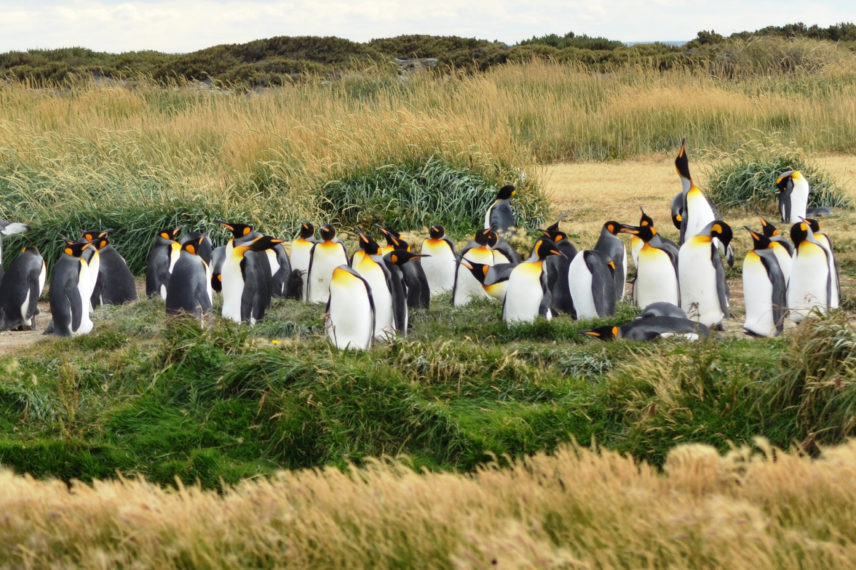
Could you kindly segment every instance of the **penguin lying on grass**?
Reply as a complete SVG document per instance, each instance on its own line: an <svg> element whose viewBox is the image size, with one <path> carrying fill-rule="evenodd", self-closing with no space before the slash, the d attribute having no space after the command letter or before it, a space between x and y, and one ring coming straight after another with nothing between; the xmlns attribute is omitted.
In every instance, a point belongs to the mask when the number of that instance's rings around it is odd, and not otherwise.
<svg viewBox="0 0 856 570"><path fill-rule="evenodd" d="M618 339L623 339L647 341L654 340L662 337L679 336L692 340L711 336L711 331L707 326L686 318L682 309L672 303L656 303L646 306L639 318L622 325L606 325L582 332L587 335L606 341Z"/></svg>

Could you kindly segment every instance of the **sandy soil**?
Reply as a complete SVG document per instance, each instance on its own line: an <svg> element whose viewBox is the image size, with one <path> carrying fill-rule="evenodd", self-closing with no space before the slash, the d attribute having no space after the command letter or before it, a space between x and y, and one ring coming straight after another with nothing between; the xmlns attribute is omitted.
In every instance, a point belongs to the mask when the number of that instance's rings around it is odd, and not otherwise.
<svg viewBox="0 0 856 570"><path fill-rule="evenodd" d="M561 228L573 236L578 249L592 247L604 221L611 220L636 224L640 218L640 205L653 217L658 230L667 237L677 240L677 232L669 222L669 207L673 195L681 189L673 164L673 159L666 156L654 156L632 160L597 163L556 164L541 168L538 174L556 213L566 213ZM42 335L51 318L48 303L40 303L36 331L0 331L0 355L14 354L17 350L56 338ZM814 162L829 174L856 200L856 156L827 155L814 158ZM740 317L743 310L741 279L731 279L729 283L734 317L726 322L726 332L737 335L742 334ZM735 263L740 263L750 243L748 237L738 230L744 225L759 226L755 217L730 218L727 220L735 231ZM837 224L826 224L824 229L829 232L836 244L841 239L852 240L849 234L856 220L853 214L849 214ZM699 186L705 188L704 171L708 165L691 163L692 172L697 173ZM852 286L854 279L848 275L842 275L842 289ZM137 291L144 295L144 283L140 280ZM97 327L98 311L92 315Z"/></svg>

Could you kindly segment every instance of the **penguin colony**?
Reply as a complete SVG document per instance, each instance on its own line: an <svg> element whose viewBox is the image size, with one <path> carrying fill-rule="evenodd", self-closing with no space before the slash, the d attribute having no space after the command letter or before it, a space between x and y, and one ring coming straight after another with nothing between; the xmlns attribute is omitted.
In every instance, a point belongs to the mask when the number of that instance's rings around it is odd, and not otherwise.
<svg viewBox="0 0 856 570"><path fill-rule="evenodd" d="M451 292L453 306L463 306L484 297L501 303L501 319L510 326L564 313L579 320L609 317L624 296L627 279L627 251L618 234L631 234L630 253L636 268L631 297L643 312L634 322L584 331L595 338L647 340L674 335L695 339L712 335L730 315L725 263L733 264L732 231L692 179L684 140L674 164L682 186L670 205L672 223L680 233L679 244L661 237L652 218L642 209L638 226L607 220L593 248L579 251L556 223L542 230L525 260L503 238L515 227L511 199L517 194L513 185L503 186L484 215L484 226L459 253L441 225L431 226L418 254L395 230L375 225L387 244L382 246L362 228L355 228L359 246L350 257L334 226L320 226L317 238L312 222L302 223L287 252L284 241L258 232L250 225L217 220L233 237L225 244L215 248L209 237L196 231L181 235L181 227L159 231L151 248L146 269L146 296L163 298L167 314L190 314L204 326L212 321L215 291L220 293L222 318L250 325L263 319L274 295L326 306L325 330L330 342L340 349L368 349L377 341L408 334L410 310L426 309L434 296ZM797 323L814 311L824 313L839 306L841 292L832 243L813 216L829 213L808 207L809 183L799 171L783 172L777 181L780 221L790 225L789 240L762 215L760 230L745 226L753 245L743 261L742 274L745 308L744 332L756 336L780 335L788 318ZM123 304L137 299L135 281L122 256L110 245L108 231L84 231L80 240L64 238L65 246L51 276L49 296L52 319L45 332L67 337L91 332L94 327L89 313L101 304ZM27 246L0 278L0 329L35 329L38 299L46 281L45 263L36 247ZM29 231L26 224L0 221L0 236Z"/></svg>

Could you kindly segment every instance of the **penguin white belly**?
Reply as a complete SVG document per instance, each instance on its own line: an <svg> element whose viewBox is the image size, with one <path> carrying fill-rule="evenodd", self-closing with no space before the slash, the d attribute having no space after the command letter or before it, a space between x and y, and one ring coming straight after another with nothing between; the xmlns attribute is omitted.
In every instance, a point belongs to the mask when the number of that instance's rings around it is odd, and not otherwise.
<svg viewBox="0 0 856 570"><path fill-rule="evenodd" d="M790 277L792 262L792 258L783 245L772 242L772 248L778 262L784 278L785 284L788 284Z"/></svg>
<svg viewBox="0 0 856 570"><path fill-rule="evenodd" d="M700 232L711 222L715 220L715 215L710 204L699 188L692 188L687 194L687 226L684 238L685 242Z"/></svg>
<svg viewBox="0 0 856 570"><path fill-rule="evenodd" d="M302 300L306 301L307 288L308 270L309 266L310 254L313 243L306 240L295 240L292 244L290 258L293 270L299 270L302 282Z"/></svg>
<svg viewBox="0 0 856 570"><path fill-rule="evenodd" d="M524 262L515 267L509 277L503 309L503 319L506 324L533 323L539 315L539 310L543 297L543 292L541 283L542 261ZM549 312L546 319L550 319Z"/></svg>
<svg viewBox="0 0 856 570"><path fill-rule="evenodd" d="M749 252L744 261L742 273L743 291L745 303L745 318L743 328L749 332L759 336L775 336L777 332L775 324L772 303L773 285L761 260L755 252Z"/></svg>
<svg viewBox="0 0 856 570"><path fill-rule="evenodd" d="M21 303L20 312L22 323L29 326L33 326L34 322L34 316L32 317L32 321L28 319L27 312L29 307L30 295L30 290L28 286L22 305Z"/></svg>
<svg viewBox="0 0 856 570"><path fill-rule="evenodd" d="M617 298L619 301L624 299L625 295L625 288L627 276L628 275L627 268L628 267L626 251L622 251L621 261L623 269L623 273L625 281L620 283L615 283L619 290L617 292Z"/></svg>
<svg viewBox="0 0 856 570"><path fill-rule="evenodd" d="M824 314L827 309L827 281L829 277L828 263L823 248L814 244L802 243L793 260L790 280L787 294L789 313L792 321L798 323L816 306Z"/></svg>
<svg viewBox="0 0 856 570"><path fill-rule="evenodd" d="M322 242L315 245L311 267L311 273L308 278L308 301L312 303L326 303L329 297L329 285L333 271L338 265L348 265L347 258L341 244L334 242Z"/></svg>
<svg viewBox="0 0 856 570"><path fill-rule="evenodd" d="M375 306L375 322L374 337L381 340L390 338L395 335L394 316L392 302L392 296L386 281L385 273L376 261L367 256L354 269L370 285Z"/></svg>
<svg viewBox="0 0 856 570"><path fill-rule="evenodd" d="M457 271L455 291L453 302L454 306L460 307L469 304L473 299L486 298L491 298L484 290L481 284L470 272L467 268L461 265L457 265ZM473 262L490 266L494 266L494 258L493 253L490 249L483 247L470 249L463 258Z"/></svg>
<svg viewBox="0 0 856 570"><path fill-rule="evenodd" d="M78 290L81 297L81 321L78 329L72 331L72 335L88 334L93 330L94 326L90 318L90 309L91 305L89 299L92 292L91 287L91 279L89 265L85 260L80 259L80 269L78 277Z"/></svg>
<svg viewBox="0 0 856 570"><path fill-rule="evenodd" d="M90 310L92 310L91 298L96 286L100 270L100 254L96 251L88 263L88 293L84 298L84 304L89 304Z"/></svg>
<svg viewBox="0 0 856 570"><path fill-rule="evenodd" d="M330 285L330 293L326 331L329 339L338 349L357 349L364 350L370 348L374 333L371 294L366 288L365 283L351 275L336 275Z"/></svg>
<svg viewBox="0 0 856 570"><path fill-rule="evenodd" d="M594 301L592 290L592 275L585 261L584 254L580 253L572 259L568 272L568 278L570 293L574 308L576 312L578 320L598 318L596 307Z"/></svg>
<svg viewBox="0 0 856 570"><path fill-rule="evenodd" d="M815 238L821 245L827 254L828 269L831 277L831 286L830 309L835 309L839 308L840 302L840 293L836 273L835 262L830 243L827 236L824 234L815 234Z"/></svg>
<svg viewBox="0 0 856 570"><path fill-rule="evenodd" d="M675 305L679 305L679 291L677 277L669 255L664 251L646 244L640 251L637 269L637 275L634 287L634 299L639 307L644 307L657 302L667 302Z"/></svg>
<svg viewBox="0 0 856 570"><path fill-rule="evenodd" d="M689 241L680 248L678 266L679 270L680 306L686 313L688 318L699 322L707 326L719 325L724 317L718 294L716 271L711 261L711 245L709 241L699 244Z"/></svg>
<svg viewBox="0 0 856 570"><path fill-rule="evenodd" d="M639 253L644 245L644 241L639 237L633 236L631 239L631 243L630 247L631 251L631 256L634 266L634 267L638 267ZM625 273L626 276L626 270Z"/></svg>
<svg viewBox="0 0 856 570"><path fill-rule="evenodd" d="M240 260L236 260L231 257L225 260L221 270L222 284L222 317L237 323L242 323L241 309L244 285L244 280L240 268Z"/></svg>
<svg viewBox="0 0 856 570"><path fill-rule="evenodd" d="M802 177L798 179L794 179L794 183L792 191L790 195L791 217L789 221L792 224L802 222L801 218L806 218L808 197L810 188L806 179Z"/></svg>
<svg viewBox="0 0 856 570"><path fill-rule="evenodd" d="M431 257L424 257L419 260L425 272L430 292L432 297L445 292L451 291L454 285L456 261L455 256L448 243L443 240L426 239L423 243L421 253Z"/></svg>

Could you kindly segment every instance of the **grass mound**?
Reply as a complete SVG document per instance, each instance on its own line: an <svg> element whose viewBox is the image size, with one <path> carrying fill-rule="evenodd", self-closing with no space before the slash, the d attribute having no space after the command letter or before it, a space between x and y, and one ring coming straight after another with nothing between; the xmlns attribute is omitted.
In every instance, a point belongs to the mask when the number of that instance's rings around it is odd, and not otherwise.
<svg viewBox="0 0 856 570"><path fill-rule="evenodd" d="M720 210L743 209L748 211L759 210L765 213L778 213L776 179L786 170L800 170L810 183L809 206L823 206L835 208L852 208L852 203L826 172L812 165L796 150L786 148L779 144L754 141L723 157L718 161L709 178L708 196Z"/></svg>

